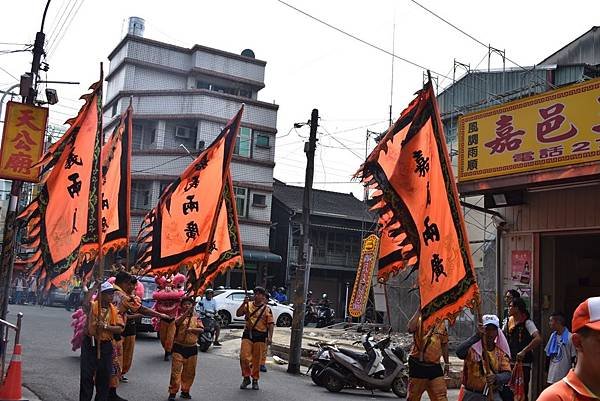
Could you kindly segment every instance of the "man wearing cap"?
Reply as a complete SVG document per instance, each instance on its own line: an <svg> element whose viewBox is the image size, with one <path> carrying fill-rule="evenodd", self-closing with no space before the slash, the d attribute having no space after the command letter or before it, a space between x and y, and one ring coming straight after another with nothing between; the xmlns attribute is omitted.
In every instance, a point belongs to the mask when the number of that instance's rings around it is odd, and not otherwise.
<svg viewBox="0 0 600 401"><path fill-rule="evenodd" d="M483 315L482 320L483 325L479 327L478 333L468 339L457 347L456 355L464 361L462 383L464 392L463 401L485 401L489 399L487 395L491 392L495 401L502 401L499 390L508 383L511 377L510 356L510 349L507 341L500 327L499 318L495 315ZM484 333L485 331L485 344L483 344Z"/></svg>
<svg viewBox="0 0 600 401"><path fill-rule="evenodd" d="M538 401L555 401L600 400L600 297L592 297L580 304L574 312L572 323L572 341L577 353L577 360L575 368L571 370L565 378L549 387L539 396Z"/></svg>
<svg viewBox="0 0 600 401"><path fill-rule="evenodd" d="M246 389L252 383L252 390L259 390L259 380L261 359L265 352L265 348L272 343L272 339L274 326L274 320L271 310L266 304L267 291L261 287L254 288L254 299L251 303L248 297L245 298L243 303L236 312L237 317L245 316L245 328L242 336L242 340L240 352L240 362L243 379L240 389Z"/></svg>
<svg viewBox="0 0 600 401"><path fill-rule="evenodd" d="M115 289L111 283L105 282L101 286L99 299L88 303L84 303L83 307L87 314L87 324L81 349L80 366L80 401L91 401L96 386L96 401L108 401L112 364L113 348L112 344L113 336L122 333L124 325L116 307L111 303Z"/></svg>

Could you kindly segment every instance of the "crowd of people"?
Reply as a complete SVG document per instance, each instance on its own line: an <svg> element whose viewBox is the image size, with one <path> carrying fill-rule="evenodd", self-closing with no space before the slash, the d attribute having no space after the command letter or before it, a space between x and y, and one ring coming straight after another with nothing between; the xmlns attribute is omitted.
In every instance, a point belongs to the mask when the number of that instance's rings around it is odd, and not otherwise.
<svg viewBox="0 0 600 401"><path fill-rule="evenodd" d="M509 401L514 399L513 388L519 384L522 391L518 400L528 401L532 366L534 362L533 352L542 345L543 340L539 330L531 319L524 300L516 290L509 290L505 296L507 307L503 322L495 315L484 315L476 333L457 347L456 356L463 361L460 401L483 401L491 399L498 401ZM544 401L591 400L600 398L600 296L584 301L574 313L572 324L573 334L568 330L566 316L559 312L552 313L549 319L549 326L552 332L544 349L546 357L547 381L548 387L539 398ZM413 334L413 346L408 360L409 370L408 401L419 401L425 391L432 401L447 401L446 376L450 366L447 329L443 321L424 333L419 310L408 322L408 331ZM516 372L522 382L516 384Z"/></svg>
<svg viewBox="0 0 600 401"><path fill-rule="evenodd" d="M194 298L186 296L180 299L177 315L173 317L142 306L141 300L134 292L138 280L133 276L123 271L117 273L115 277L101 284L99 289L86 289L82 307L88 317L84 328L80 362L80 401L91 401L93 397L97 401L126 401L117 394L118 384L129 381L125 375L131 369L135 344L135 320L142 316L151 316L174 326L172 334L170 355L171 367L168 394L168 401L175 400L177 394L184 399L191 399L190 391L195 378L198 349L198 337L204 329L200 316L196 311L196 302ZM267 346L272 342L274 324L273 315L267 303L268 293L263 287L255 287L252 300L247 296L235 314L240 317L244 316L246 323L242 338L240 353L240 362L242 377L241 389L251 388L258 391L261 368L265 362ZM201 312L216 311L212 290L208 290L205 294L200 308ZM218 346L218 333L215 341Z"/></svg>

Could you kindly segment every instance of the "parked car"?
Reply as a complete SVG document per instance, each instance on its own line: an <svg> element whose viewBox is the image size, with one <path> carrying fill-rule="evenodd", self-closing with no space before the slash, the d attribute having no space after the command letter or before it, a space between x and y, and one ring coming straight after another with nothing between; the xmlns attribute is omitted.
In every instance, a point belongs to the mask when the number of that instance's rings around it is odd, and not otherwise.
<svg viewBox="0 0 600 401"><path fill-rule="evenodd" d="M62 288L57 287L53 287L50 291L46 300L46 305L49 306L53 306L59 304L64 306L66 303L68 295L67 291L66 291Z"/></svg>
<svg viewBox="0 0 600 401"><path fill-rule="evenodd" d="M225 290L215 290L214 297L217 305L217 309L223 325L225 327L231 324L244 324L244 317L236 317L236 311L243 302L246 294L243 290L235 289L229 289ZM293 308L290 306L282 304L272 299L268 301L269 308L271 308L276 325L280 327L290 327L292 322ZM252 291L248 291L246 295L252 296ZM201 300L198 297L198 302Z"/></svg>
<svg viewBox="0 0 600 401"><path fill-rule="evenodd" d="M157 287L153 277L147 277L138 277L138 281L141 282L144 287L144 295L142 299L142 305L150 309L154 307L155 302L152 296ZM144 316L136 322L137 333L150 333L155 332L152 322L152 318Z"/></svg>

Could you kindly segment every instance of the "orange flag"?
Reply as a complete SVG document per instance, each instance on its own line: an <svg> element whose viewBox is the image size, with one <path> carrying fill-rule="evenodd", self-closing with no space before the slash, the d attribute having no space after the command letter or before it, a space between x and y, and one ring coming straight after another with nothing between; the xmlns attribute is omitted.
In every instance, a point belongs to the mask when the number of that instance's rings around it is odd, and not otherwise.
<svg viewBox="0 0 600 401"><path fill-rule="evenodd" d="M129 243L130 229L129 225L130 219L131 161L132 109L131 105L121 117L120 121L102 150L102 178L101 230L103 235L102 241L104 252L120 250L127 247Z"/></svg>
<svg viewBox="0 0 600 401"><path fill-rule="evenodd" d="M219 273L242 263L242 253L229 168L243 111L243 106L234 118L230 120L215 141L185 170L183 174L164 191L157 205L145 218L138 236L141 254L138 258L138 267L145 273L161 275L174 273L184 266L188 271L188 285L195 290L202 288Z"/></svg>
<svg viewBox="0 0 600 401"><path fill-rule="evenodd" d="M447 319L452 322L464 307L474 307L480 298L463 217L459 204L458 193L447 150L441 122L432 86L430 81L404 111L370 155L357 174L367 184L375 189L373 210L378 212L382 229L382 242L380 256L380 280L385 281L389 275L408 267L418 272L418 282L424 331L441 320Z"/></svg>
<svg viewBox="0 0 600 401"><path fill-rule="evenodd" d="M98 188L99 182L102 117L101 113L102 95L102 79L91 86L92 92L83 96L85 103L75 118L67 121L71 126L59 141L50 147L39 163L42 167L43 178L40 193L18 217L25 224L30 228L28 242L35 252L31 261L36 271L42 269L41 275L51 281L65 271L72 273L79 261L80 251L83 244L98 241L97 209L98 205Z"/></svg>

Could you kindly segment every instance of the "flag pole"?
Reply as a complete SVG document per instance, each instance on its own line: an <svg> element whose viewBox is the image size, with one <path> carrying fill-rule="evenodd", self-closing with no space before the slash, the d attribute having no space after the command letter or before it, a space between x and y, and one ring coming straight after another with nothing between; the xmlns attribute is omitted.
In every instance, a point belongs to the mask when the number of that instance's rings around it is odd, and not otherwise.
<svg viewBox="0 0 600 401"><path fill-rule="evenodd" d="M133 109L132 106L133 98L131 95L129 99L130 101L126 114L127 122L126 133L127 131L127 173L127 187L126 192L127 199L126 203L127 207L126 219L127 223L126 236L126 271L130 274L130 233L131 229L130 224L130 207L129 209L131 192L131 173L132 133L132 113Z"/></svg>
<svg viewBox="0 0 600 401"><path fill-rule="evenodd" d="M98 333L98 326L101 308L101 293L100 289L102 279L104 275L104 260L103 243L101 217L102 215L102 204L101 200L102 192L102 163L101 150L98 159L99 161L97 191L97 223L98 245L98 265L96 278L97 294L98 315L96 319L96 341L97 359L101 360L100 339ZM98 117L99 121L97 123L97 134L100 138L100 150L102 147L103 142L102 121L102 114L100 113ZM100 78L99 82L100 88L100 92L98 102L102 105L102 89L104 76L103 75L103 64L101 61L100 66Z"/></svg>
<svg viewBox="0 0 600 401"><path fill-rule="evenodd" d="M433 90L433 83L430 70L427 70L428 81L427 86L434 100L433 102L435 113L434 124L437 125L439 130L443 130L437 103L435 100L435 94ZM476 302L475 309L477 317L477 322L478 326L477 329L479 332L479 325L483 325L481 305L481 294L477 290L476 297ZM488 352L482 352L484 371L486 375L490 373L490 362ZM446 158L448 165L452 165L448 159L448 152L446 147L445 138L442 138L445 140L440 140L444 149L445 149L443 157ZM481 337L482 345L482 349L486 350L487 337L484 329ZM464 217L461 212L461 222L462 228L465 233L467 232L464 221ZM489 391L487 396L488 400L493 400L493 392ZM452 191L457 205L459 204L458 202L457 191ZM477 281L477 276L475 271L472 267L473 278ZM468 251L470 257L470 248Z"/></svg>

